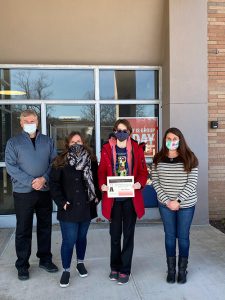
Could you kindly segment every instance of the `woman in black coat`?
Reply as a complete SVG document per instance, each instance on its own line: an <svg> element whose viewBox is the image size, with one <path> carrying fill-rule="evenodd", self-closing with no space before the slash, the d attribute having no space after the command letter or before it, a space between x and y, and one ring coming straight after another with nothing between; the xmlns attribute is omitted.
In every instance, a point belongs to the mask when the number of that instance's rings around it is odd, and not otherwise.
<svg viewBox="0 0 225 300"><path fill-rule="evenodd" d="M77 265L76 269L81 277L86 277L88 274L84 264L84 260L86 249L87 240L86 238L91 219L97 217L96 205L101 198L101 193L98 188L97 175L98 164L95 156L91 154L90 148L86 146L83 138L79 132L72 132L66 139L65 150L54 160L50 176L50 189L52 197L58 207L57 217L60 223L62 235L61 256L64 270L61 277L60 284L61 287L66 287L69 285L70 269L74 246L76 246L77 261Z"/></svg>

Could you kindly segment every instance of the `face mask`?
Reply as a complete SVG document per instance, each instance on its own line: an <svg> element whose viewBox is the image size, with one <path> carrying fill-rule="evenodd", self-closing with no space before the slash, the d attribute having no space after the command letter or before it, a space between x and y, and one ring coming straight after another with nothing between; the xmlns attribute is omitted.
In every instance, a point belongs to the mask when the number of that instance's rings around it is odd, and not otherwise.
<svg viewBox="0 0 225 300"><path fill-rule="evenodd" d="M119 131L115 132L115 135L116 139L117 139L121 142L126 140L127 138L128 140L129 134L129 133L125 131Z"/></svg>
<svg viewBox="0 0 225 300"><path fill-rule="evenodd" d="M179 140L175 141L173 141L173 142L168 140L167 142L166 140L166 146L168 149L169 150L176 150L179 146Z"/></svg>
<svg viewBox="0 0 225 300"><path fill-rule="evenodd" d="M31 134L35 133L37 129L37 125L34 123L30 124L24 124L24 125L23 129L26 133Z"/></svg>
<svg viewBox="0 0 225 300"><path fill-rule="evenodd" d="M82 151L83 147L83 145L79 144L75 144L70 146L70 151L76 154L77 155Z"/></svg>

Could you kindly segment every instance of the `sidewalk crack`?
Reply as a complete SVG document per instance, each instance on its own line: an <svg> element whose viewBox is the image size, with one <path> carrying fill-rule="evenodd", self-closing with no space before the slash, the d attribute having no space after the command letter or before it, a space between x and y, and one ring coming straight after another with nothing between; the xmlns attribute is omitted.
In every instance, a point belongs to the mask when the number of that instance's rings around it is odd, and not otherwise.
<svg viewBox="0 0 225 300"><path fill-rule="evenodd" d="M132 278L134 283L134 287L139 300L142 300L143 299L140 292L139 291L138 287L135 280L133 275L132 274L131 272L131 276Z"/></svg>

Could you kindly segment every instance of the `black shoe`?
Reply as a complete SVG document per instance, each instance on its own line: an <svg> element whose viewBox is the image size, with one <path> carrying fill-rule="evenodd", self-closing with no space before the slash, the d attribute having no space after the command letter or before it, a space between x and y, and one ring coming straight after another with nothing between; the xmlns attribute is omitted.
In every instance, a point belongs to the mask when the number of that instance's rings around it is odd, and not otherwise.
<svg viewBox="0 0 225 300"><path fill-rule="evenodd" d="M50 261L46 261L48 262L41 262L39 263L39 267L47 271L48 272L53 273L58 271L58 267L53 263Z"/></svg>
<svg viewBox="0 0 225 300"><path fill-rule="evenodd" d="M118 280L119 274L119 272L115 271L111 271L109 275L109 279L112 281L114 281Z"/></svg>
<svg viewBox="0 0 225 300"><path fill-rule="evenodd" d="M60 281L60 286L64 288L69 286L70 272L66 271L65 270L62 274Z"/></svg>
<svg viewBox="0 0 225 300"><path fill-rule="evenodd" d="M167 282L170 283L175 283L176 269L176 257L167 257L168 272L167 277Z"/></svg>
<svg viewBox="0 0 225 300"><path fill-rule="evenodd" d="M129 279L129 275L121 273L119 273L118 284L120 284L120 285L128 283Z"/></svg>
<svg viewBox="0 0 225 300"><path fill-rule="evenodd" d="M76 269L80 277L87 277L88 275L88 273L84 265L84 263L78 263Z"/></svg>
<svg viewBox="0 0 225 300"><path fill-rule="evenodd" d="M182 284L186 283L187 279L187 270L188 258L186 257L179 257L178 266L178 275L177 282L181 284Z"/></svg>
<svg viewBox="0 0 225 300"><path fill-rule="evenodd" d="M23 280L28 280L29 278L29 272L27 268L22 268L18 269L18 279Z"/></svg>

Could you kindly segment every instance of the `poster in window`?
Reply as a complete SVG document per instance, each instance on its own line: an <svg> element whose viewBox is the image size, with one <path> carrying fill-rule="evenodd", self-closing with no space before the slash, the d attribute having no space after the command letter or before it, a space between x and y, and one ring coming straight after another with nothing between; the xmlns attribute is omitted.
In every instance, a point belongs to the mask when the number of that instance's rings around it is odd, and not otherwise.
<svg viewBox="0 0 225 300"><path fill-rule="evenodd" d="M144 142L146 143L145 156L146 157L148 157L153 158L158 148L158 118L156 117L135 117L131 118L125 118L128 119L131 125L132 129L132 138L138 142L139 143Z"/></svg>

